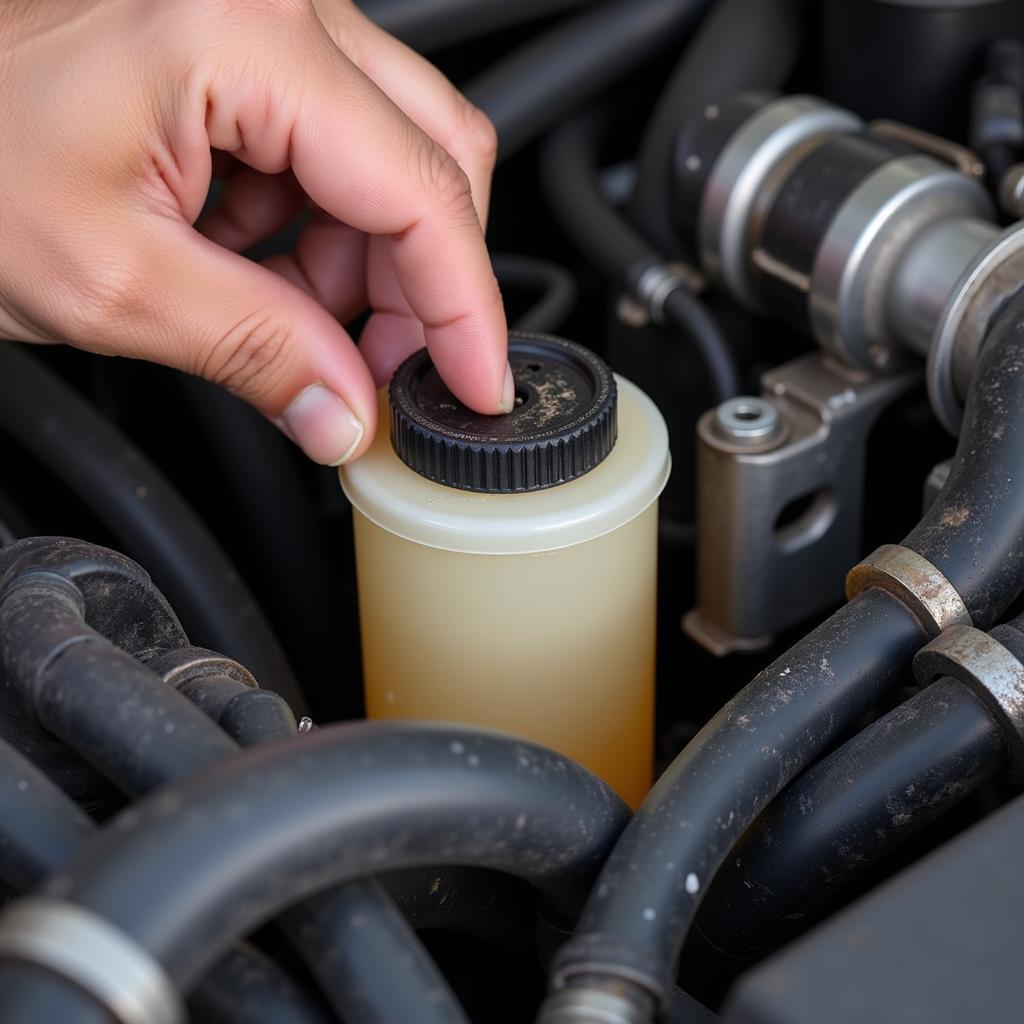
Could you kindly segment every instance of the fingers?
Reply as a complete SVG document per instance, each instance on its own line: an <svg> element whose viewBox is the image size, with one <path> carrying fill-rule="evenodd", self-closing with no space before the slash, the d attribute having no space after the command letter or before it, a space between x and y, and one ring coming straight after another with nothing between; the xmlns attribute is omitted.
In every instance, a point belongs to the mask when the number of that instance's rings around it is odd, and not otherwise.
<svg viewBox="0 0 1024 1024"><path fill-rule="evenodd" d="M343 323L351 319L366 307L366 236L316 208L311 210L292 252L269 256L263 263L312 296ZM225 180L217 206L197 223L197 228L211 240L235 252L244 252L287 227L309 205L306 197L291 171L271 176L243 166Z"/></svg>
<svg viewBox="0 0 1024 1024"><path fill-rule="evenodd" d="M491 184L497 153L497 136L489 119L466 99L436 67L416 52L383 30L348 2L340 3L336 0L317 0L315 6L336 44L408 117L455 158L469 179L474 202L481 224L486 226Z"/></svg>
<svg viewBox="0 0 1024 1024"><path fill-rule="evenodd" d="M131 230L106 257L88 263L91 279L73 281L76 302L59 319L80 347L161 362L221 384L250 403L280 425L315 462L336 466L357 457L367 447L376 427L376 389L367 367L346 332L316 300L277 274L219 246L181 222L154 216Z"/></svg>
<svg viewBox="0 0 1024 1024"><path fill-rule="evenodd" d="M255 88L244 64L223 69L209 82L206 126L211 146L231 151L252 167L277 172L288 159L300 184L312 200L337 219L367 234L389 236L390 255L401 296L392 295L393 307L380 310L394 316L395 328L408 340L422 334L445 381L462 401L481 412L494 413L512 407L507 384L507 332L501 300L466 177L454 158L410 121L362 72L343 56L324 34L319 45L303 45L298 80L289 84L283 77L270 85ZM273 92L269 117L267 87Z"/></svg>

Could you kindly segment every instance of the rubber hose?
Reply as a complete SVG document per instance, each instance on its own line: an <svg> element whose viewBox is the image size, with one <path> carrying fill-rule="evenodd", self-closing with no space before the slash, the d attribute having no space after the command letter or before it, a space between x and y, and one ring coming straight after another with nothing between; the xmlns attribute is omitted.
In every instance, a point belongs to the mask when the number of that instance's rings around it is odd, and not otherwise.
<svg viewBox="0 0 1024 1024"><path fill-rule="evenodd" d="M184 991L239 934L245 934L286 907L326 887L373 872L438 863L471 864L514 873L539 890L561 914L575 915L629 812L612 790L581 766L549 750L502 736L451 726L375 722L331 726L289 741L245 752L181 784L164 788L112 822L48 889L107 918L150 952ZM4 990L6 1012L24 1024L41 1020L23 1012L19 985L11 981Z"/></svg>
<svg viewBox="0 0 1024 1024"><path fill-rule="evenodd" d="M17 892L27 891L64 866L82 843L94 833L95 825L74 802L34 765L10 744L0 739L0 880Z"/></svg>
<svg viewBox="0 0 1024 1024"><path fill-rule="evenodd" d="M809 12L809 0L718 0L693 37L668 82L647 125L637 159L637 175L629 216L661 253L677 255L682 248L672 229L671 196L675 141L685 120L710 102L722 100L750 89L776 89L782 86L795 65L804 41Z"/></svg>
<svg viewBox="0 0 1024 1024"><path fill-rule="evenodd" d="M734 958L750 959L775 949L803 926L819 907L912 836L966 798L1004 767L1007 751L1001 728L967 686L951 678L938 680L866 728L788 787L737 847L713 883L694 927L718 949Z"/></svg>
<svg viewBox="0 0 1024 1024"><path fill-rule="evenodd" d="M1024 581L1024 487L1024 290L1009 301L988 333L972 375L959 442L949 479L921 521L902 543L927 558L952 583L967 606L975 626L987 629L1017 596Z"/></svg>
<svg viewBox="0 0 1024 1024"><path fill-rule="evenodd" d="M205 646L220 650L249 667L265 687L281 693L298 713L306 712L299 688L270 626L239 573L209 531L161 472L124 436L67 385L11 343L0 344L0 427L50 470L111 531L125 549L146 566L174 606L181 611L190 634Z"/></svg>
<svg viewBox="0 0 1024 1024"><path fill-rule="evenodd" d="M358 4L365 14L383 28L417 50L425 51L441 49L537 19L553 16L578 7L594 4L594 0L517 0L513 3L504 3L493 0L361 0Z"/></svg>
<svg viewBox="0 0 1024 1024"><path fill-rule="evenodd" d="M750 683L703 728L661 777L614 849L574 937L556 959L554 981L560 985L586 965L592 977L627 978L638 986L638 1002L650 994L663 1007L682 945L709 882L739 838L782 788L855 724L900 676L927 635L906 607L880 589L868 589L826 621ZM959 447L950 478L918 527L902 542L934 563L961 595L979 629L988 627L1018 594L1024 575L1024 429L1024 295L1011 299L985 343L971 384ZM653 920L635 911L637 906L654 910ZM667 829L668 823L681 821L689 827Z"/></svg>
<svg viewBox="0 0 1024 1024"><path fill-rule="evenodd" d="M0 880L18 893L28 891L65 866L70 859L96 831L96 825L67 796L10 745L0 741ZM194 1020L220 1024L326 1024L327 1018L314 1002L270 960L250 946L242 945L231 950L201 979L189 1003Z"/></svg>
<svg viewBox="0 0 1024 1024"><path fill-rule="evenodd" d="M573 276L562 267L549 261L533 257L510 254L496 254L491 258L495 272L503 291L521 290L540 291L541 295L534 305L516 319L512 327L519 331L549 333L558 329L573 311L577 298L577 288Z"/></svg>
<svg viewBox="0 0 1024 1024"><path fill-rule="evenodd" d="M709 6L710 0L609 0L594 9L564 21L514 52L462 87L466 97L488 115L497 130L500 160L506 159L593 98L686 37Z"/></svg>
<svg viewBox="0 0 1024 1024"><path fill-rule="evenodd" d="M550 209L574 244L614 283L633 292L644 272L663 263L658 253L611 205L602 194L598 180L598 146L608 122L608 114L596 110L581 115L552 135L541 153L541 175ZM714 316L681 286L674 289L665 300L663 310L666 321L694 344L704 359L714 402L721 402L740 393L740 378L733 355Z"/></svg>
<svg viewBox="0 0 1024 1024"><path fill-rule="evenodd" d="M396 1021L416 1021L420 1024L469 1024L466 1017L439 969L375 878L362 878L319 893L282 915L282 925L331 1003L346 1024L391 1024ZM289 739L296 734L295 720L284 702L262 699L276 695L262 693L226 677L212 676L196 681L204 684L197 694L210 706L217 706L217 724L243 748L253 748ZM226 700L210 700L217 690L222 690Z"/></svg>
<svg viewBox="0 0 1024 1024"><path fill-rule="evenodd" d="M190 413L201 428L210 457L232 501L237 527L259 559L252 582L265 596L266 610L287 640L299 678L330 677L343 686L352 673L344 645L326 642L325 638L333 636L344 603L338 567L327 551L323 531L307 493L306 483L294 459L291 443L264 417L246 403L215 384L181 374L176 378ZM265 682L256 665L249 665L263 687Z"/></svg>

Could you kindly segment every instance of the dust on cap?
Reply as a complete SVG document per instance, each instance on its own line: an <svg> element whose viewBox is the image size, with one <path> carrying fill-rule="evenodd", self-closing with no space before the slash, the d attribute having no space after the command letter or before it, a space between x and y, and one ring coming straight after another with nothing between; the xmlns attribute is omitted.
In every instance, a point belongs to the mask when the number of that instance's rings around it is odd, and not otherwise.
<svg viewBox="0 0 1024 1024"><path fill-rule="evenodd" d="M585 347L553 336L509 332L509 359L515 383L516 406L508 415L488 416L473 412L452 395L423 349L412 355L397 369L390 386L391 441L400 460L424 478L459 489L490 493L514 493L545 489L576 479L593 469L613 450L617 435L615 378L605 363Z"/></svg>

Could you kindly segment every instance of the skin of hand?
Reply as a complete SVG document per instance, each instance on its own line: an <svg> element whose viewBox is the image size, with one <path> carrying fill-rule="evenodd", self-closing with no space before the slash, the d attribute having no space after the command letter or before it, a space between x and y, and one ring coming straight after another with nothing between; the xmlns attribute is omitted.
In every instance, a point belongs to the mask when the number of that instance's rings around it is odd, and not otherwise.
<svg viewBox="0 0 1024 1024"><path fill-rule="evenodd" d="M0 195L0 336L34 342L64 342L92 352L153 360L220 383L270 417L316 462L339 466L366 451L376 428L376 390L410 352L426 343L443 378L465 404L485 414L511 410L514 399L503 306L482 235L497 141L492 126L434 67L366 19L349 0L86 0L3 0L0 6ZM258 264L238 254L284 227L306 206L312 211L294 252ZM219 206L198 223L214 171L228 173ZM341 325L368 306L372 310L357 348Z"/></svg>

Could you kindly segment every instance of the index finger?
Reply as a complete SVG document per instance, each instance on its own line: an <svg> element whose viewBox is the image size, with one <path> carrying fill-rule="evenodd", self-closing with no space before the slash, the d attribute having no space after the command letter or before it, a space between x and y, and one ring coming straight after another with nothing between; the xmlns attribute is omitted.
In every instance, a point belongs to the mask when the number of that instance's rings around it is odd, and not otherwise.
<svg viewBox="0 0 1024 1024"><path fill-rule="evenodd" d="M452 156L418 127L331 43L325 32L321 54L309 71L309 83L296 104L290 151L292 170L310 197L332 215L368 234L389 236L394 269L403 296L420 324L410 321L406 309L383 310L393 330L421 331L437 368L456 396L470 407L487 414L510 410L512 402L507 376L507 327L501 299L466 176Z"/></svg>

